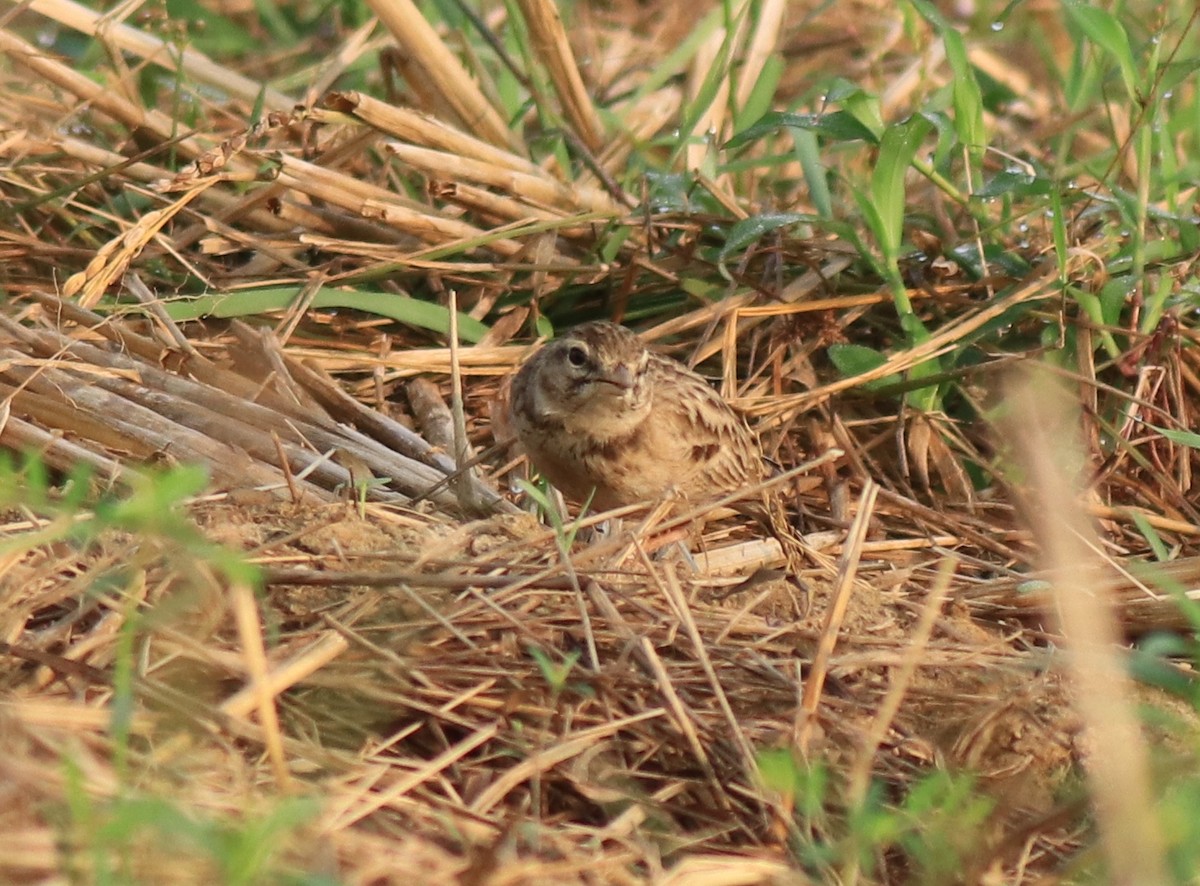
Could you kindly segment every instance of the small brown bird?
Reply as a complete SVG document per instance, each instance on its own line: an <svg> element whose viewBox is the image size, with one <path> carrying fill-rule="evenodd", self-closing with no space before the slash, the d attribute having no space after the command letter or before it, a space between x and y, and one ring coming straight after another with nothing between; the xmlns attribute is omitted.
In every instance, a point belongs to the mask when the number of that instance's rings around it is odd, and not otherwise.
<svg viewBox="0 0 1200 886"><path fill-rule="evenodd" d="M602 320L581 325L545 345L525 361L512 383L512 417L519 439L536 469L569 498L581 503L591 495L594 508L604 509L678 495L694 502L709 500L763 480L770 473L757 439L742 417L702 378L674 360L648 350L631 330Z"/></svg>

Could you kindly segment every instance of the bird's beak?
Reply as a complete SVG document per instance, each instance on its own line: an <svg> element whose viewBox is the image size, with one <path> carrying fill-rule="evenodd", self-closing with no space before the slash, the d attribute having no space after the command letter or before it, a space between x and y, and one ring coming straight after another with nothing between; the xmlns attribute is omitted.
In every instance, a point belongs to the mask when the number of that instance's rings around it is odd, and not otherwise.
<svg viewBox="0 0 1200 886"><path fill-rule="evenodd" d="M630 390L634 385L634 376L629 367L622 365L612 370L612 371L601 376L600 380L622 390Z"/></svg>

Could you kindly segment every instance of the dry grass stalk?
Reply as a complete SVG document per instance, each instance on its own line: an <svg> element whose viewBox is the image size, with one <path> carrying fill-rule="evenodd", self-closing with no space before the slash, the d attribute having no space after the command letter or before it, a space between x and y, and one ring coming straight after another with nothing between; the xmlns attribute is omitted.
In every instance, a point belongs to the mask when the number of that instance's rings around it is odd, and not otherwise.
<svg viewBox="0 0 1200 886"><path fill-rule="evenodd" d="M175 122L166 114L136 105L113 91L52 58L40 49L16 36L7 30L0 28L0 51L7 55L16 63L26 67L35 74L72 94L82 103L95 108L132 130L147 129L164 142L170 141L176 134ZM177 148L183 155L193 159L205 153L210 147L200 139L189 137L176 141Z"/></svg>
<svg viewBox="0 0 1200 886"><path fill-rule="evenodd" d="M539 58L546 67L559 98L564 116L590 151L599 151L604 139L604 130L583 81L558 9L551 0L519 0L519 6L529 29L533 48Z"/></svg>
<svg viewBox="0 0 1200 886"><path fill-rule="evenodd" d="M860 549L873 515L877 488L873 481L868 480L864 485L856 514L839 561L837 587L826 615L820 641L805 681L804 688L793 731L793 744L803 755L807 755L820 699L829 670L829 665L855 584L861 553Z"/></svg>
<svg viewBox="0 0 1200 886"><path fill-rule="evenodd" d="M82 732L102 732L111 727L113 713L109 708L90 706L64 700L44 699L8 700L0 701L0 710L5 718L9 718L34 731L43 729ZM147 737L153 733L153 718L144 712L136 712L129 725L133 734Z"/></svg>
<svg viewBox="0 0 1200 886"><path fill-rule="evenodd" d="M474 731L457 744L390 784L381 784L381 790L360 798L357 806L345 808L341 811L328 817L325 827L331 832L345 829L382 808L404 808L399 802L417 787L435 778L496 737L499 731L499 722ZM386 768L381 767L378 773L391 775Z"/></svg>
<svg viewBox="0 0 1200 886"><path fill-rule="evenodd" d="M598 189L564 185L543 172L530 174L445 152L390 141L386 148L400 160L437 177L453 180L464 179L494 186L537 204L561 209L564 213L585 212L598 212L615 218L624 216L625 210L606 193Z"/></svg>
<svg viewBox="0 0 1200 886"><path fill-rule="evenodd" d="M778 45L783 37L782 27L787 6L786 0L767 0L757 11L749 37L738 76L738 86L735 99L737 107L745 107L762 73L766 62L776 53Z"/></svg>
<svg viewBox="0 0 1200 886"><path fill-rule="evenodd" d="M370 6L406 54L427 78L427 83L454 113L468 130L476 132L481 139L498 146L520 151L518 140L423 15L410 0L370 0Z"/></svg>
<svg viewBox="0 0 1200 886"><path fill-rule="evenodd" d="M279 384L293 384L292 394L263 396L256 381L225 370L217 370L201 358L191 361L196 379L182 378L142 359L163 360L162 349L132 333L119 333L121 341L137 345L130 356L105 351L50 330L36 332L0 316L0 328L53 362L30 371L11 360L0 374L0 383L21 406L21 417L33 415L63 430L86 427L85 436L150 458L157 451L172 451L178 457L211 465L217 483L253 482L264 487L277 486L282 478L274 464L276 449L271 434L281 434L292 473L301 478L312 472L304 492L324 499L339 488L354 488L354 475L320 453L347 451L376 476L388 478L412 496L424 494L446 479L432 450L411 434L387 433L389 442L402 439L406 450L418 453L425 461L415 461L352 429L337 427L310 399L291 378L269 339L252 334L242 339L248 347L257 346L268 362L279 366ZM81 319L91 317L92 327L112 334L119 325L62 303L63 311ZM98 384L87 380L97 366L108 366L118 371ZM364 493L371 498L388 497L387 491L370 487ZM494 492L483 492L488 508L498 503ZM90 370L80 379L73 366L86 365ZM434 493L435 500L452 501L448 493ZM138 383L119 376L135 372ZM240 399L243 394L255 397L259 403ZM371 427L389 431L377 421Z"/></svg>
<svg viewBox="0 0 1200 886"><path fill-rule="evenodd" d="M522 222L529 220L539 220L555 222L563 218L563 212L549 209L542 205L534 205L524 198L518 199L498 194L488 190L463 183L432 179L429 186L430 195L435 198L470 209L498 223L511 221ZM560 232L567 237L586 236L586 228L561 228Z"/></svg>
<svg viewBox="0 0 1200 886"><path fill-rule="evenodd" d="M946 560L938 574L938 581L934 584L922 606L920 618L914 631L911 644L903 656L900 666L891 674L890 686L872 722L864 744L848 776L847 798L851 807L860 805L866 799L874 759L899 710L919 666L926 664L927 647L947 596L956 564L953 560Z"/></svg>
<svg viewBox="0 0 1200 886"><path fill-rule="evenodd" d="M82 34L99 37L104 43L121 52L130 53L169 71L184 73L190 82L204 84L239 98L248 105L253 105L262 98L269 108L292 108L296 101L283 93L241 75L227 66L215 63L194 48L171 44L142 30L118 22L109 14L102 14L69 0L30 0L28 8Z"/></svg>
<svg viewBox="0 0 1200 886"><path fill-rule="evenodd" d="M293 347L289 351L299 358L307 360L329 372L346 371L364 367L379 368L387 371L386 378L404 378L423 373L449 374L450 353L448 348L417 348L392 352L384 356L351 348L334 352L324 349ZM509 374L529 349L526 345L503 345L486 348L471 348L460 356L462 370L469 375L500 376Z"/></svg>
<svg viewBox="0 0 1200 886"><path fill-rule="evenodd" d="M485 814L491 810L519 785L584 752L601 741L619 732L650 720L664 717L667 713L661 708L654 708L621 718L617 718L591 728L578 731L571 737L527 758L519 763L482 791L468 807L476 814Z"/></svg>
<svg viewBox="0 0 1200 886"><path fill-rule="evenodd" d="M63 297L70 299L78 295L77 302L82 308L90 308L96 305L110 286L124 275L130 264L149 242L156 238L165 226L193 200L209 187L209 182L191 189L163 209L148 212L119 238L108 243L98 251L86 270L69 278L63 285Z"/></svg>
<svg viewBox="0 0 1200 886"><path fill-rule="evenodd" d="M412 109L385 102L361 92L339 92L324 96L323 105L332 111L350 115L376 130L404 142L467 159L472 159L487 165L533 176L546 175L542 168L522 155L477 138L450 125L439 119ZM313 119L334 121L334 116L314 109Z"/></svg>
<svg viewBox="0 0 1200 886"><path fill-rule="evenodd" d="M724 321L732 314L736 314L738 335L745 336L762 323L764 317L774 316L781 311L782 306L772 305L761 308L752 307L754 293L734 294L675 318L665 320L646 332L645 337L652 341L663 337L701 328L708 328ZM844 302L836 305L811 298L812 292L823 286L825 281L844 271L853 262L849 256L839 256L825 262L820 269L802 274L781 293L781 299L790 309L794 302L798 313L810 310L817 311L847 306ZM714 339L699 343L693 351L693 363L706 360L720 351L722 343ZM888 296L881 294L860 297L872 303L887 303Z"/></svg>
<svg viewBox="0 0 1200 886"><path fill-rule="evenodd" d="M665 572L659 587L675 609L688 635L724 720L741 758L747 781L752 784L756 781L758 769L754 751L743 730L730 704L710 657L703 638L680 586L677 578L673 572ZM655 575L643 550L642 558L650 574Z"/></svg>
<svg viewBox="0 0 1200 886"><path fill-rule="evenodd" d="M246 672L252 679L252 683L223 701L219 710L226 716L243 719L263 703L264 698L273 699L295 685L302 682L320 670L347 650L349 642L339 634L330 632L317 637L303 649L273 669L267 670L264 658L261 673L254 673L247 667ZM238 605L242 605L241 601L234 601ZM244 618L244 613L237 616Z"/></svg>
<svg viewBox="0 0 1200 886"><path fill-rule="evenodd" d="M250 682L247 688L253 697L253 703L266 740L266 748L276 779L282 788L287 790L292 784L284 753L275 703L276 693L272 691L267 682L268 670L265 648L252 590L244 584L238 583L231 588L232 606L245 659L246 673Z"/></svg>
<svg viewBox="0 0 1200 886"><path fill-rule="evenodd" d="M974 311L964 313L942 326L926 340L911 348L898 353L877 368L852 377L828 383L815 391L789 396L772 398L770 402L752 407L748 411L752 414L779 416L814 406L826 400L835 393L853 388L867 382L905 371L920 363L954 348L963 338L1018 304L1047 296L1053 291L1053 277L1044 269L1035 273L1026 285Z"/></svg>
<svg viewBox="0 0 1200 886"><path fill-rule="evenodd" d="M401 641L372 658L380 667L402 669L389 679L366 679L348 655L299 653L309 667L287 682L268 677L271 696L282 703L285 686L301 676L344 692L389 690L386 709L424 713L404 717L376 755L356 764L326 759L341 786L328 788L335 800L322 819L322 833L337 846L361 846L362 833L397 815L412 836L442 832L448 819L457 832L487 843L536 781L549 793L614 790L612 783L594 780L585 761L608 752L615 737L657 762L638 777L656 789L598 830L580 826L579 840L624 833L643 804L661 815L711 817L714 795L689 779L665 779L660 769L686 772L688 762L677 759L686 733L655 699L675 696L720 785L725 814L711 819L716 846L725 845L719 835L751 840L762 814L745 779L746 753L731 746L730 716L750 747L763 743L797 689L793 682L753 675L787 673L801 635L793 626L770 626L754 611L744 612L731 630L729 613L665 585L667 596L643 594L649 574L601 578L607 614L594 622L601 669L593 685L603 696L590 703L568 692L552 702L527 656L496 642L511 633L542 644L577 625L576 596L564 578L549 537L535 545L522 539L519 557L550 565L527 578L491 573L491 565L459 559L452 574L411 570L404 576L380 574L383 586L404 582L422 590L439 583L492 588L485 599L468 594L440 607L447 628L431 618L407 626L425 636L422 649L407 649ZM863 640L851 631L841 638L845 651L830 664L840 675L867 667L894 667L906 658L901 639L867 657L855 647ZM459 737L431 753L422 738L432 720ZM447 780L460 785L463 778L492 786L479 796L453 797L441 789ZM622 664L632 637L647 660L659 663L652 674ZM948 668L969 661L981 668L977 650L938 650ZM314 760L313 749L290 737L283 744L289 760ZM514 757L498 752L511 745L513 717L521 720L524 752ZM256 742L269 737L234 720L223 726ZM249 689L238 692L243 713L253 710L256 703ZM320 569L326 581L355 582L360 578ZM671 640L676 624L685 628L689 641L681 646ZM747 671L738 663L751 653L763 671ZM522 853L521 869L542 871L541 863ZM727 711L714 702L713 684L723 689ZM276 583L269 598L278 600L287 587ZM569 718L566 729L557 728L556 710ZM355 622L362 617L346 613L336 620ZM617 856L605 851L604 864L615 864ZM830 730L840 729L838 718L830 718ZM509 685L524 687L514 698Z"/></svg>
<svg viewBox="0 0 1200 886"><path fill-rule="evenodd" d="M1050 570L1067 650L1067 664L1075 684L1074 702L1085 724L1092 749L1087 765L1088 776L1110 878L1116 883L1167 884L1160 836L1154 813L1145 740L1135 712L1132 690L1120 652L1120 633L1107 600L1097 592L1099 542L1077 503L1081 497L1077 484L1086 464L1078 440L1077 414L1071 402L1047 375L1029 375L1012 389L1013 414L1008 426L1027 474L1026 505Z"/></svg>
<svg viewBox="0 0 1200 886"><path fill-rule="evenodd" d="M451 385L452 449L456 470L450 482L461 507L467 512L481 513L486 511L482 491L478 488L476 473L474 469L475 454L468 438L461 369L459 357L461 349L458 322L458 304L456 291L452 289L449 294L448 308L450 317L449 335L451 355Z"/></svg>
<svg viewBox="0 0 1200 886"><path fill-rule="evenodd" d="M90 166L100 169L120 170L122 174L145 184L151 184L169 177L167 170L148 162L132 162L125 155L77 138L62 136L57 136L41 144L26 145L27 149L37 153L48 151L59 151ZM225 195L217 193L207 193L200 198L218 200Z"/></svg>
<svg viewBox="0 0 1200 886"><path fill-rule="evenodd" d="M793 487L811 547L835 553L848 522L837 499L872 476L889 482L840 550L872 593L846 594L833 631L827 555L796 575L810 599L750 571L778 555L727 514L704 526L700 573L644 557L620 560L626 537L561 551L556 534L518 513L467 522L449 517L453 497L436 494L424 514L368 500L347 508L336 485L375 475L445 480L454 463L393 419L347 397L342 383L385 410L398 377L448 373L456 355L467 384L464 417L474 442L488 441L483 402L526 349L504 346L527 322L522 303L480 348L425 350L428 337L350 315L290 310L281 342L238 325L184 326L186 348L163 322L106 319L14 280L36 303L16 301L0 336L0 444L44 447L47 462L65 471L82 459L115 479L133 457L206 459L231 490L190 504L203 532L262 563L268 585L260 615L283 639L251 663L245 650L264 641L242 593L243 633L212 570L160 538L109 532L88 543L38 543L58 526L33 510L7 516L0 532L27 534L0 552L3 637L23 644L5 675L0 752L0 829L23 845L0 856L0 879L89 879L97 862L69 810L63 760L78 768L82 792L102 815L130 789L112 760L112 665L130 604L139 605L129 765L143 789L233 828L281 801L280 772L324 806L284 849L297 870L337 870L357 882L397 882L397 871L418 870L432 882L752 882L801 876L779 854L778 812L751 777L757 749L789 744L788 711L801 708L800 667L828 675L811 708L828 740L809 744L834 774L877 779L895 797L943 756L979 772L1001 797L1014 770L1051 796L1080 757L1056 673L1028 681L1044 660L1050 596L1024 591L1031 545L1002 500L965 513L935 487L913 491L896 464L897 415L828 381L810 358L830 341L854 338L888 294L844 294L838 275L858 259L836 244L780 242L784 268L813 267L785 287L760 267L777 259L765 248L737 270L739 290L658 324L649 336L698 361L721 353L726 386L766 417L786 463L839 447ZM580 310L637 310L645 294L705 277L706 220L650 214L621 247L619 281L589 255L602 221L625 216L589 172L543 171L496 116L455 126L351 92L310 115L283 115L203 156L206 190L136 258L144 274L156 258L221 288L281 282L454 287L484 320L518 287L540 299L568 275L599 284ZM37 208L4 233L3 258L79 271L98 247L142 238L137 216L113 210L103 195L170 176L153 162L171 145L158 117L119 95L141 95L118 60L112 97L48 57L25 56L34 73L0 95L7 187ZM1186 554L1194 534L1189 452L1158 447L1140 422L1188 428L1200 361L1186 348L1161 376L1148 375L1128 404L1092 513L1104 514L1111 544L1141 547L1129 515L1142 514ZM598 60L589 71L598 96L640 95L636 105L613 103L626 131L605 136L595 177L624 168L629 148L677 125L681 91L674 82L641 95L639 84L661 55L622 25L570 35L578 48L610 44L645 56ZM784 78L807 78L842 44L871 52L863 77L899 68L898 45L861 46L861 6L840 13L843 31L780 29L781 3L770 0L729 43L742 65L741 99L773 41L789 56ZM1079 840L1076 811L1049 801L1022 817L1014 851L996 850L998 876L1018 881L1061 866ZM1197 561L1184 557L1150 580L1108 568L1124 630L1193 629L1167 590L1175 580L1194 598ZM424 107L487 101L429 28L402 67ZM980 286L953 282L910 293L923 311L953 319L918 357L956 346L994 316ZM110 136L105 113L153 145L129 158L44 129L65 119ZM753 213L754 167L736 181L701 182L732 220ZM456 203L443 211L426 204L421 173L379 158L380 132L439 176L433 197ZM185 869L210 882L205 864L148 848L131 852L153 881ZM568 69L554 81L586 144L588 99ZM1092 363L1074 373L1094 416L1111 414L1109 397ZM548 69L573 63L565 40L548 19L540 53ZM918 60L884 100L899 112L929 72ZM813 448L790 420L797 408L822 403L807 423L833 425ZM246 487L290 483L292 501L263 500ZM929 634L936 609L931 586L960 600ZM987 455L965 433L953 442L978 465ZM936 566L952 553L962 566L946 588ZM909 38L891 10L879 18L897 42ZM257 179L261 159L285 168L276 182ZM417 199L362 183L398 179ZM634 7L580 10L580 16L628 16ZM110 46L136 45L124 24L110 32ZM711 575L712 566L737 557L739 576ZM569 671L552 682L532 652ZM180 153L193 158L208 142L197 136ZM65 21L66 5L33 0ZM362 46L369 24L340 46ZM695 13L655 8L658 20ZM861 536L869 510L875 538Z"/></svg>
<svg viewBox="0 0 1200 886"><path fill-rule="evenodd" d="M735 861L726 855L690 855L655 881L660 886L754 886L765 883L798 886L805 882L796 872L779 860L768 858L740 857Z"/></svg>
<svg viewBox="0 0 1200 886"><path fill-rule="evenodd" d="M432 209L342 173L286 156L279 156L279 183L315 199L350 210L364 218L379 220L424 242L443 245L454 240L487 240L487 247L503 255L513 256L520 251L520 244L509 240L487 238L481 230L458 220L440 216Z"/></svg>

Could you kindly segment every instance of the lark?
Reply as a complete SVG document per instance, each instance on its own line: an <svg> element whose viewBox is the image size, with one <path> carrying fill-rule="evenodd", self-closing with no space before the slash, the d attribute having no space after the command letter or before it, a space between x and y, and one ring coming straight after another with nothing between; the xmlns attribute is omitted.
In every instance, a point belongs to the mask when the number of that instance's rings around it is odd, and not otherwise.
<svg viewBox="0 0 1200 886"><path fill-rule="evenodd" d="M512 384L512 416L517 435L534 467L566 496L579 503L590 499L596 509L608 509L643 501L677 497L696 503L713 499L764 480L770 472L756 437L742 416L701 377L676 361L647 349L632 331L611 322L584 323L541 347L522 366Z"/></svg>

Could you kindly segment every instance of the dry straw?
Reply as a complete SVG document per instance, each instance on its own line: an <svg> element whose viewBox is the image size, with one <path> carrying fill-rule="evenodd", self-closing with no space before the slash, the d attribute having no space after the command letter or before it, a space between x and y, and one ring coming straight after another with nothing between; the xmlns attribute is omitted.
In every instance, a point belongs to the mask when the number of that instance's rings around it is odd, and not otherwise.
<svg viewBox="0 0 1200 886"><path fill-rule="evenodd" d="M628 21L642 6L582 6L569 33L552 3L522 0L496 14L520 17L549 88L542 100L581 170L531 156L533 117L509 120L479 59L460 60L461 36L437 31L408 0L372 0L410 87L407 103L344 90L297 110L284 92L263 87L262 122L247 127L261 86L150 35L130 19L112 22L61 0L32 0L21 11L87 33L114 51L103 85L33 45L2 20L4 189L14 209L1 233L13 289L0 312L0 447L35 451L54 472L90 464L95 497L146 489L145 465L205 464L213 488L186 509L201 542L111 522L112 509L55 514L56 494L2 515L0 650L6 661L0 711L0 881L89 881L117 868L144 882L214 882L225 874L204 852L155 840L113 847L95 843L131 795L160 799L220 833L248 831L298 795L315 800L313 815L263 849L285 874L335 871L348 882L557 883L799 883L798 840L837 844L840 811L862 799L872 780L894 798L936 766L971 768L1001 805L961 877L973 883L1055 876L1083 840L1078 807L1058 803L1062 775L1086 761L1113 874L1150 882L1162 867L1150 792L1117 648L1126 634L1195 629L1165 587L1196 597L1200 562L1182 555L1151 578L1115 557L1097 558L1096 517L1111 552L1140 542L1146 525L1190 555L1196 534L1186 447L1161 445L1141 460L1144 422L1187 428L1198 363L1185 348L1160 380L1147 376L1109 437L1124 450L1095 473L1095 497L1080 503L1051 458L1061 439L1038 409L1011 436L1027 439L1042 495L1032 530L1019 522L999 480L992 495L956 498L935 453L993 471L996 443L974 429L887 413L863 387L965 343L1007 312L1059 294L1059 283L1037 270L1003 296L934 281L909 296L943 324L925 341L851 380L818 369L818 353L888 313L890 294L838 283L858 258L836 242L783 240L780 255L750 254L729 289L706 260L709 218L628 215L626 160L634 147L677 125L684 89L745 99L775 49L791 53L784 77L809 78L844 44L838 70L859 64L862 11L832 5L836 34L806 20L801 53L784 3L734 4L727 32L715 22L709 59L724 46L734 61L711 83L699 62L642 91L663 58ZM606 281L602 311L633 316L684 280L718 282L641 325L649 343L695 364L714 358L725 391L749 412L787 469L772 479L801 525L803 561L781 576L782 551L717 501L662 514L647 505L566 521L575 543L512 504L519 455L504 450L499 384L529 350L509 340L578 294L561 283ZM319 288L367 284L383 300L417 285L491 328L483 344L445 347L439 333L357 312L311 308ZM178 324L165 300L177 286L235 296L269 285L291 285L298 296L267 328L235 321ZM807 821L788 788L763 784L761 753L803 750L849 788ZM142 103L133 57L225 91L196 93L197 131ZM939 44L899 74L891 46L870 57L889 117L930 77L949 83ZM440 438L407 423L403 383L419 375L433 415L454 379L455 432ZM698 175L700 191L732 219L749 217L759 173ZM262 570L263 594L221 572L207 540L234 548ZM1094 364L1058 371L1085 392L1093 447L1104 388ZM683 163L708 163L731 118L714 106ZM468 441L483 460L470 496L452 494ZM335 68L371 42L364 27L329 50ZM661 43L688 6L651 9ZM64 290L22 274L49 267L76 276ZM881 880L911 875L891 851L875 859ZM997 79L1017 83L1013 64L971 55ZM1050 646L1066 645L1070 678L1045 667ZM622 58L580 60L586 46L616 46ZM109 298L129 270L136 306ZM692 564L665 542L683 537L697 550ZM985 372L961 388L987 398ZM857 859L836 874L867 879ZM1093 746L1080 750L1075 709Z"/></svg>
<svg viewBox="0 0 1200 886"><path fill-rule="evenodd" d="M1012 413L1007 426L1017 444L1026 476L1024 494L1028 513L1043 549L1047 577L1053 589L1066 648L1066 663L1075 686L1074 700L1093 751L1088 755L1087 772L1111 882L1167 884L1161 836L1154 813L1146 737L1138 720L1128 666L1120 649L1121 630L1098 577L1103 573L1099 541L1084 514L1080 481L1087 467L1078 433L1078 414L1062 389L1047 374L1029 373L1012 387Z"/></svg>

